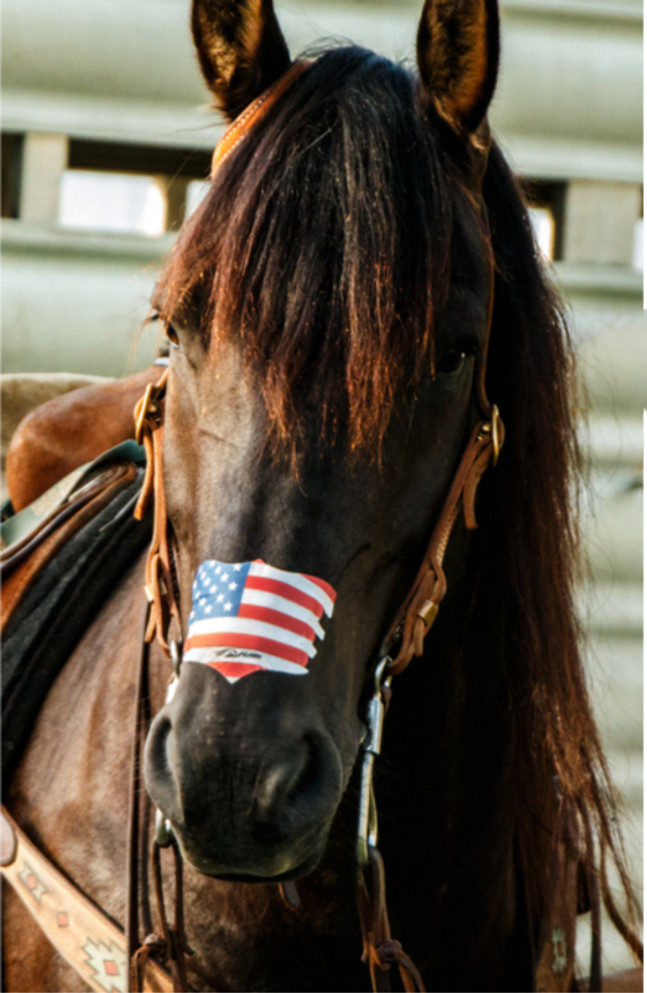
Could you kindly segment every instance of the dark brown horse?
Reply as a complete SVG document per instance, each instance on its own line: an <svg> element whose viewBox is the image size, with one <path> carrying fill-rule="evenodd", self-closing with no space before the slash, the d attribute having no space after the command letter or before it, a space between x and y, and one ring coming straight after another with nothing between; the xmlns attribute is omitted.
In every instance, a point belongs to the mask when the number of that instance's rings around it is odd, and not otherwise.
<svg viewBox="0 0 647 993"><path fill-rule="evenodd" d="M496 0L427 0L419 23L417 75L358 47L321 52L294 71L270 1L194 0L192 24L202 71L230 121L281 80L264 112L225 149L206 199L186 226L157 286L154 306L172 344L164 414L162 462L171 546L166 594L178 602L177 616L160 632L185 650L173 695L164 703L172 665L156 644L150 659L151 725L144 758L146 788L184 854L188 982L196 990L358 990L370 988L356 906L357 824L366 712L384 639L395 661L423 652L394 682L376 788L392 927L421 971L427 990L532 990L570 868L578 869L581 903L606 893L604 860L623 865L610 808L608 776L585 689L572 601L578 535L572 494L577 455L570 399L572 360L560 309L542 274L519 191L485 123L499 62ZM110 596L52 688L8 793L7 807L43 851L117 922L125 925L130 756L145 565L142 558ZM458 517L444 562L448 590L434 628L423 642L436 587L413 621L411 647L401 646L408 627L387 639L437 524L489 397L500 409L507 436L497 467L488 469L479 490L477 532ZM273 583L299 590L318 619L295 631L296 653L275 666L267 637L254 648L207 619L206 608L235 601L238 573L256 593ZM11 990L71 990L83 987L10 893L5 909L5 986ZM549 988L570 989L571 971L556 961ZM289 906L278 884L296 880L300 905ZM473 524L467 483L466 520Z"/></svg>

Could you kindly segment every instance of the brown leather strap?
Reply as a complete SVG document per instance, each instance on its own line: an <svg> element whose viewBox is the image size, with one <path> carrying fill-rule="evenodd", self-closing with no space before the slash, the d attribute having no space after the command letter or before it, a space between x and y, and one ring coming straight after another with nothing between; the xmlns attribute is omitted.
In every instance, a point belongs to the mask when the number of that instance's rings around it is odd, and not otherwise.
<svg viewBox="0 0 647 993"><path fill-rule="evenodd" d="M573 989L576 953L575 941L579 891L578 880L579 861L571 853L572 849L563 842L559 842L554 857L553 874L554 882L552 903L546 910L539 936L541 953L535 969L536 989L558 993L567 993Z"/></svg>
<svg viewBox="0 0 647 993"><path fill-rule="evenodd" d="M145 852L148 846L144 839L146 830L147 818L141 809L150 810L142 780L142 764L143 748L150 718L149 673L149 661L150 645L145 639L151 606L146 602L143 619L139 664L137 677L132 736L131 772L130 780L127 890L126 909L126 943L128 959L130 966L128 991L142 991L146 963L152 950L164 952L163 942L156 941L156 936L149 933L142 944L139 936L140 902L148 908L148 894L143 884L147 878L145 874ZM144 933L152 931L151 927L144 927Z"/></svg>
<svg viewBox="0 0 647 993"><path fill-rule="evenodd" d="M413 962L403 950L400 942L392 938L386 903L385 874L383 861L377 848L370 846L368 850L369 862L358 878L357 893L358 910L363 938L363 951L362 960L368 964L374 993L391 993L390 970L392 964L397 963L405 993L424 993L424 984L419 972Z"/></svg>
<svg viewBox="0 0 647 993"><path fill-rule="evenodd" d="M399 649L395 658L389 663L388 672L392 675L400 673L407 667L414 655L421 656L424 650L424 638L433 624L447 588L443 562L448 543L462 503L466 526L470 529L476 529L475 503L477 488L483 474L490 463L496 465L505 436L504 426L497 406L489 402L486 386L487 362L494 307L495 262L485 213L482 217L486 237L489 272L489 290L486 333L478 362L473 389L474 404L479 417L456 472L415 581L397 614L382 647L381 656L391 654L396 643L400 639Z"/></svg>
<svg viewBox="0 0 647 993"><path fill-rule="evenodd" d="M165 653L170 657L170 648L168 642L168 631L171 620L175 620L181 632L181 620L175 594L169 538L169 524L167 516L162 461L163 437L163 410L168 372L167 367L157 384L149 384L144 395L135 407L136 441L144 445L147 461L146 474L140 498L134 513L137 520L142 520L150 499L154 498L154 530L146 565L145 592L150 605L150 617L145 640L150 643L155 636Z"/></svg>
<svg viewBox="0 0 647 993"><path fill-rule="evenodd" d="M171 848L174 860L175 878L174 907L174 925L170 926L167 917L163 890L161 856L161 848L155 839L151 846L151 865L158 915L158 930L163 937L165 958L169 962L173 979L174 993L184 993L188 989L185 957L194 953L187 941L184 928L183 899L183 860L177 841L171 836L167 847Z"/></svg>
<svg viewBox="0 0 647 993"><path fill-rule="evenodd" d="M10 816L6 809L2 807L3 854L2 875L15 891L56 949L88 985L99 993L111 988L123 990L127 988L127 951L123 932L58 870L46 859ZM147 962L142 990L154 993L172 993L173 985L167 973L150 958Z"/></svg>
<svg viewBox="0 0 647 993"><path fill-rule="evenodd" d="M212 179L217 169L228 157L259 120L263 118L275 103L310 64L307 59L294 63L284 75L266 90L239 115L227 130L216 147L212 158L211 169Z"/></svg>
<svg viewBox="0 0 647 993"><path fill-rule="evenodd" d="M385 641L384 655L390 651L392 644L400 638L399 652L387 668L392 676L403 671L414 656L422 656L424 648L424 638L432 625L447 588L443 562L448 543L462 505L467 529L476 529L475 503L478 484L490 463L496 463L504 438L504 428L497 407L492 405L488 419L482 420L474 427L469 442L460 462L418 573L411 589L398 612Z"/></svg>

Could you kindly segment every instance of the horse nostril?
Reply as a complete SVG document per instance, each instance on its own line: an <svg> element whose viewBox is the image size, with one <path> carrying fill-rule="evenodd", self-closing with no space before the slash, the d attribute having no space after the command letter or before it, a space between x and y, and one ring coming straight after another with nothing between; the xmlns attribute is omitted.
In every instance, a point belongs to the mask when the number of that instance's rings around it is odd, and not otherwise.
<svg viewBox="0 0 647 993"><path fill-rule="evenodd" d="M284 805L303 777L309 761L309 749L303 742L299 747L259 773L256 790L256 814L259 821L267 821L274 820L276 814Z"/></svg>
<svg viewBox="0 0 647 993"><path fill-rule="evenodd" d="M303 802L311 794L318 790L324 777L323 763L323 757L314 740L307 736L302 743L301 758L302 760L296 773L292 778L286 798L288 803Z"/></svg>
<svg viewBox="0 0 647 993"><path fill-rule="evenodd" d="M314 742L305 737L296 747L258 775L255 796L255 834L258 840L277 840L285 833L292 832L300 823L311 824L313 810L325 789L324 763Z"/></svg>
<svg viewBox="0 0 647 993"><path fill-rule="evenodd" d="M147 790L155 803L169 813L171 806L175 807L176 803L174 784L174 778L169 757L169 740L172 728L171 720L163 713L156 717L152 723L146 742L144 759L145 777Z"/></svg>
<svg viewBox="0 0 647 993"><path fill-rule="evenodd" d="M167 751L168 737L172 728L171 720L165 715L161 713L153 722L149 735L147 745L148 758L155 766L158 769L168 768L169 763Z"/></svg>

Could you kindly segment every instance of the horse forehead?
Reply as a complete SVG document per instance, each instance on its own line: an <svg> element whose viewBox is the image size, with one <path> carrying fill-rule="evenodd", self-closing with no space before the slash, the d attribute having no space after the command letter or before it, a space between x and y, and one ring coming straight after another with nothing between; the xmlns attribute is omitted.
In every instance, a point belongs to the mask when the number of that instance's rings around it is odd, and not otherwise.
<svg viewBox="0 0 647 993"><path fill-rule="evenodd" d="M180 431L187 430L196 431L199 440L212 436L232 447L246 447L258 433L265 416L258 379L251 369L247 368L242 350L235 342L218 340L217 335L211 335L198 375L189 377L179 374L174 384L178 409L187 408L186 416L179 415L178 426ZM184 397L187 392L193 393L192 397Z"/></svg>

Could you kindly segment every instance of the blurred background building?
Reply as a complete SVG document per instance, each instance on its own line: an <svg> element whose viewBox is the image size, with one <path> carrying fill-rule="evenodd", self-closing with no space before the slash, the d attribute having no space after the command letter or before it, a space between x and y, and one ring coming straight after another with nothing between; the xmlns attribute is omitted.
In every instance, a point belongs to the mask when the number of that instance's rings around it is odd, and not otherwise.
<svg viewBox="0 0 647 993"><path fill-rule="evenodd" d="M212 150L222 130L196 67L188 26L189 0L3 0L3 144L2 148L3 366L7 396L28 376L40 397L78 384L84 375L119 376L149 364L155 345L151 332L139 334L155 275L180 223L200 200ZM612 765L627 804L628 844L636 883L642 884L642 410L647 404L647 331L643 305L642 88L642 0L501 0L503 47L500 81L491 115L491 125L524 183L540 243L568 304L590 401L590 425L582 431L592 480L585 510L585 537L593 574L582 590L582 614L589 634L590 680ZM351 39L398 59L411 58L421 0L287 0L276 5L294 55L321 38ZM630 961L619 944L605 942L610 966ZM10 413L4 431L5 441L14 424ZM66 373L51 387L49 373Z"/></svg>

